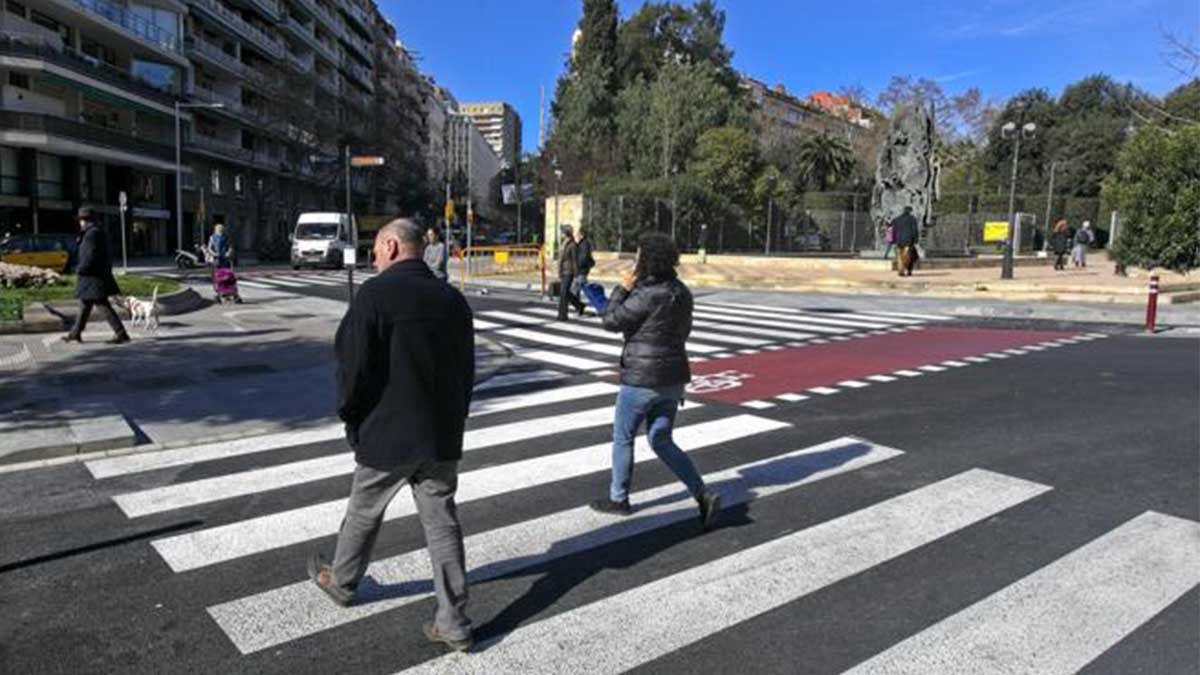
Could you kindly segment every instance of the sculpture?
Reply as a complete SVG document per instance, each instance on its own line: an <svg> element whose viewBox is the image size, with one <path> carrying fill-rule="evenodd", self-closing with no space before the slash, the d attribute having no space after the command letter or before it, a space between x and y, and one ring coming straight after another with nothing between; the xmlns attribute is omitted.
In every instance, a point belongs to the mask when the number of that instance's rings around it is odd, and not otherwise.
<svg viewBox="0 0 1200 675"><path fill-rule="evenodd" d="M932 224L932 205L939 195L939 179L940 168L934 152L934 119L922 104L913 102L902 106L894 113L887 138L879 153L871 204L871 215L879 236L876 241L883 241L882 229L909 205L922 231Z"/></svg>

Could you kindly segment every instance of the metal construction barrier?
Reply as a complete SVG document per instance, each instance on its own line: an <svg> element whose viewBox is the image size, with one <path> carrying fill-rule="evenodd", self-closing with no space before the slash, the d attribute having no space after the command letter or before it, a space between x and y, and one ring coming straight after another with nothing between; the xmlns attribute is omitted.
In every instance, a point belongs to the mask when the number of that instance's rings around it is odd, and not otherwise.
<svg viewBox="0 0 1200 675"><path fill-rule="evenodd" d="M459 262L459 272L460 288L464 289L471 280L483 278L516 277L518 281L524 280L531 285L537 284L541 290L541 294L545 295L547 288L545 254L542 246L528 245L492 245L490 246L469 246L456 252Z"/></svg>

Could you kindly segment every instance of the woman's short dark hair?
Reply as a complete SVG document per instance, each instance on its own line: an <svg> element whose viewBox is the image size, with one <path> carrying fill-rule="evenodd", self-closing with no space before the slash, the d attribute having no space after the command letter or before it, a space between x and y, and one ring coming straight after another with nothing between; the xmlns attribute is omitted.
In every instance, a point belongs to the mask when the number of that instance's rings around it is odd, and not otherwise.
<svg viewBox="0 0 1200 675"><path fill-rule="evenodd" d="M638 244L640 250L635 271L636 278L643 279L649 277L660 279L670 279L676 276L675 268L679 261L679 251L673 239L663 233L651 232L642 235L639 239Z"/></svg>

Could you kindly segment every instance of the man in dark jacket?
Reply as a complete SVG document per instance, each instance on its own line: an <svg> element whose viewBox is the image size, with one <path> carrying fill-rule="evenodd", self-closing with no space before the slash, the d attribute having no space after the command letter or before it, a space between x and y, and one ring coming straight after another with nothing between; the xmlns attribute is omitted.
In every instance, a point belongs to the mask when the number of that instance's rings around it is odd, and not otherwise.
<svg viewBox="0 0 1200 675"><path fill-rule="evenodd" d="M309 558L309 573L314 582L339 605L348 606L366 569L388 504L406 483L411 485L431 558L438 609L434 621L423 626L427 637L461 651L472 643L471 624L464 612L468 597L462 536L454 500L457 483L457 464L462 455L464 425L469 409L474 377L474 340L471 309L458 289L435 278L422 258L424 229L408 219L395 219L383 227L375 238L374 257L379 274L362 285L337 331L335 349L338 363L339 415L345 423L347 440L354 452L357 465L332 564L326 564L315 551Z"/></svg>
<svg viewBox="0 0 1200 675"><path fill-rule="evenodd" d="M119 317L109 302L109 296L119 295L120 291L112 271L112 263L107 236L101 227L94 221L92 208L83 207L78 210L77 215L81 231L77 242L78 258L75 296L79 301L79 311L74 324L67 335L61 339L65 342L82 342L82 336L93 308L98 306L103 312L115 336L107 343L116 344L127 343L130 339Z"/></svg>
<svg viewBox="0 0 1200 675"><path fill-rule="evenodd" d="M604 329L624 334L625 344L621 356L621 384L615 408L612 459L612 478L609 497L591 503L591 508L599 512L626 515L632 513L628 497L631 484L634 440L644 421L652 450L685 485L698 504L703 528L711 527L720 508L720 495L708 489L690 459L673 441L672 434L676 412L682 403L685 385L690 381L690 368L686 351L686 340L692 328L693 299L690 291L677 277L675 270L679 256L674 240L660 233L649 233L641 237L634 271L625 275L609 301L603 316Z"/></svg>
<svg viewBox="0 0 1200 675"><path fill-rule="evenodd" d="M563 321L568 320L568 302L578 311L581 315L585 307L573 291L573 285L579 270L576 243L574 239L572 226L563 224L561 231L560 249L558 254L559 288L558 320Z"/></svg>
<svg viewBox="0 0 1200 675"><path fill-rule="evenodd" d="M584 311L583 299L585 295L585 287L588 282L588 275L595 264L593 253L593 246L582 226L575 228L575 235L577 270L573 286L574 295L581 300L577 308L578 315L583 315Z"/></svg>
<svg viewBox="0 0 1200 675"><path fill-rule="evenodd" d="M892 222L895 241L898 251L897 263L900 276L911 276L914 265L918 256L917 251L917 245L919 238L919 228L910 206L905 206L903 213L895 218Z"/></svg>

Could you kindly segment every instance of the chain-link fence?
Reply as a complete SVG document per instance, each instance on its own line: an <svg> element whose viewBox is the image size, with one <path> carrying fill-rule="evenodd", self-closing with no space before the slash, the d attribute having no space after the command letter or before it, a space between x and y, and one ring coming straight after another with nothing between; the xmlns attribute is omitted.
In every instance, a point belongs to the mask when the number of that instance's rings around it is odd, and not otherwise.
<svg viewBox="0 0 1200 675"><path fill-rule="evenodd" d="M755 212L729 207L717 207L692 198L623 195L585 198L583 224L598 247L604 250L634 251L639 234L654 230L672 235L685 253L704 248L710 253L786 255L848 255L886 248L884 229L870 218L870 194L843 192L808 192L786 205L770 200ZM922 231L922 246L935 255L964 255L1000 251L1000 243L984 241L984 223L1008 220L1008 194L944 193L935 205L932 223ZM1016 195L1013 208L1021 215L1020 250L1025 251L1042 250L1052 224L1061 218L1077 229L1086 219L1096 227L1098 244L1105 245L1112 216L1098 198L1055 197L1048 205L1046 196Z"/></svg>

